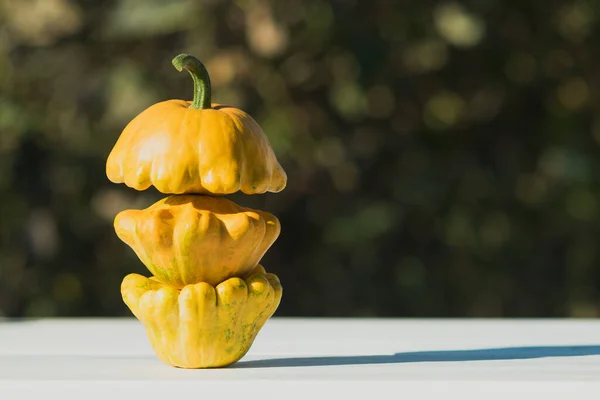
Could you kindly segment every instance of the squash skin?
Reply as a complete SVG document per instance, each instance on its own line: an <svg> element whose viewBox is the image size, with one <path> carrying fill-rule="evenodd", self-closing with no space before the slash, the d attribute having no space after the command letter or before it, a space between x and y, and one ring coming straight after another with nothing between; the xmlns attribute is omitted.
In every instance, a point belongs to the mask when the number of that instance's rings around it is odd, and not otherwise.
<svg viewBox="0 0 600 400"><path fill-rule="evenodd" d="M112 183L122 183L141 192L152 186L164 194L184 194L188 193L225 195L240 191L248 195L282 191L287 183L287 175L279 163L263 130L252 117L240 109L220 104L212 104L211 108L201 109L189 108L191 102L180 100L169 100L152 105L134 118L124 129L110 153L106 165L106 174Z"/></svg>
<svg viewBox="0 0 600 400"><path fill-rule="evenodd" d="M214 287L204 282L186 286L180 290L163 284L156 279L144 277L138 274L130 274L125 277L121 286L121 293L124 301L131 311L144 325L153 348L158 358L168 365L181 368L214 368L227 366L240 360L249 350L261 328L277 309L282 296L282 288L277 276L267 272L259 265L244 279L236 277L227 280Z"/></svg>
<svg viewBox="0 0 600 400"><path fill-rule="evenodd" d="M144 210L123 210L115 217L114 228L119 238L131 247L149 271L160 281L181 290L186 285L204 282L214 286L232 277L243 276L252 270L279 236L281 229L279 220L273 215L267 212L245 208L223 197L196 195L175 195L160 200Z"/></svg>

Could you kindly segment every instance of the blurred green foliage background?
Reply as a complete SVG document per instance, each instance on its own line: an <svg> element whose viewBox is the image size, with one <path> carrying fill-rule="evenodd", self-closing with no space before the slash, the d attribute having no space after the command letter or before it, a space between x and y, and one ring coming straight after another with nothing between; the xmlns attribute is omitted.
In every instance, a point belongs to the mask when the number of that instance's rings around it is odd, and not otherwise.
<svg viewBox="0 0 600 400"><path fill-rule="evenodd" d="M297 316L524 317L595 317L600 314L599 271L600 127L598 94L600 90L599 2L579 0L352 1L84 0L0 0L0 312L6 316L104 316L131 315L119 296L120 281L128 272L148 273L130 249L116 237L111 224L116 213L127 208L143 208L162 197L157 191L138 192L109 182L104 173L105 159L126 123L151 104L171 98L192 99L192 80L172 67L171 58L188 51L204 61L212 76L214 101L244 108L262 125L290 179L282 193L257 196L230 196L236 203L273 212L282 220L282 234L262 261L267 269L279 275L286 291L277 315Z"/></svg>

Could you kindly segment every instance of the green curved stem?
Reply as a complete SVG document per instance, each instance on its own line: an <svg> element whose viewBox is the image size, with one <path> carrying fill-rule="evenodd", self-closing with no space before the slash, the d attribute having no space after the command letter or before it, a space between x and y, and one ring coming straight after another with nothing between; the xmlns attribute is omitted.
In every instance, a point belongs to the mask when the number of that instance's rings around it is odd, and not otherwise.
<svg viewBox="0 0 600 400"><path fill-rule="evenodd" d="M173 59L172 62L173 66L181 73L184 69L188 71L192 78L194 83L194 97L190 108L201 109L206 109L211 108L211 87L209 75L204 65L196 58L188 54L180 54Z"/></svg>

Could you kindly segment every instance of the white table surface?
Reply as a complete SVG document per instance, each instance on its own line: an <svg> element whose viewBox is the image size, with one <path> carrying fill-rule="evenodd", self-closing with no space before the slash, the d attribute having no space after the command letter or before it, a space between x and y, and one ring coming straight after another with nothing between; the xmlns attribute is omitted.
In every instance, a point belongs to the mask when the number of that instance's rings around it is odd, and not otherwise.
<svg viewBox="0 0 600 400"><path fill-rule="evenodd" d="M208 370L183 370L164 365L155 357L141 324L136 319L50 319L0 322L0 400L39 398L82 399L189 399L292 399L310 396L315 399L362 398L366 396L395 399L417 399L444 398L453 394L475 399L516 398L566 399L570 396L598 399L600 394L600 320L438 320L384 319L299 319L275 317L268 321L249 352L240 362L229 368Z"/></svg>

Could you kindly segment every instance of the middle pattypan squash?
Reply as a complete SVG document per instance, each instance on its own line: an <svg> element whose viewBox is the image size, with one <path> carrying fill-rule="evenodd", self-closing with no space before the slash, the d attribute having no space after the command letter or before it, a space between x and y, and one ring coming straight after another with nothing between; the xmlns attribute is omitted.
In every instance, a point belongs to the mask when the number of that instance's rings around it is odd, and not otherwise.
<svg viewBox="0 0 600 400"><path fill-rule="evenodd" d="M166 194L231 194L238 191L248 194L259 194L267 192L279 192L286 187L287 175L276 158L268 139L261 128L251 116L237 108L211 103L211 92L209 76L203 64L192 56L183 53L173 60L174 66L180 71L186 69L193 77L195 90L193 102L178 100L169 100L153 105L134 118L124 129L108 157L106 171L108 178L115 183L123 183L137 190L144 190L152 186Z"/></svg>
<svg viewBox="0 0 600 400"><path fill-rule="evenodd" d="M123 210L115 217L114 226L118 237L131 247L150 272L160 281L177 288L200 282L216 285L229 278L243 276L254 268L279 235L281 227L278 218L267 212L245 208L223 197L200 195L173 195L159 201L144 210Z"/></svg>

